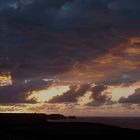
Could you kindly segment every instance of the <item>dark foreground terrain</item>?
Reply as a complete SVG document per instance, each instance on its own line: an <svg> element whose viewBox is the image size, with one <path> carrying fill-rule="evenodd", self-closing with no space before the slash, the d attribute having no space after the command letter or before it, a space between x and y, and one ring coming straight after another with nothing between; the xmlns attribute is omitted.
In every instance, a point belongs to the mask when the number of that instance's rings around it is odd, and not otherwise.
<svg viewBox="0 0 140 140"><path fill-rule="evenodd" d="M72 138L77 139L81 138L86 140L91 139L95 140L102 139L124 139L140 140L140 131L138 130L128 129L110 126L99 124L94 123L68 122L48 122L46 118L45 120L45 115L18 115L14 115L10 117L10 115L1 115L0 113L0 140L40 140L63 139L67 140L69 138L74 139ZM14 117L17 116L17 118ZM6 119L10 118L9 119L9 120Z"/></svg>

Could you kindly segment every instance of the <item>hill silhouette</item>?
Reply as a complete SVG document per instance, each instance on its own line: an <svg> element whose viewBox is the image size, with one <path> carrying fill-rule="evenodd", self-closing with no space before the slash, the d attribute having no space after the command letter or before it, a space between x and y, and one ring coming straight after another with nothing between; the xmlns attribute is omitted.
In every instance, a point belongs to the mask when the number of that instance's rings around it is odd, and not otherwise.
<svg viewBox="0 0 140 140"><path fill-rule="evenodd" d="M67 117L63 115L59 114L49 114L51 115L46 115L47 119L50 120L58 120L67 119Z"/></svg>
<svg viewBox="0 0 140 140"><path fill-rule="evenodd" d="M49 120L60 120L68 118L63 115L59 114L48 114L50 115L45 114L29 113L0 113L0 124L9 124L24 123L30 123L28 124L33 123L33 124L40 123L46 123L48 119Z"/></svg>
<svg viewBox="0 0 140 140"><path fill-rule="evenodd" d="M69 137L72 138L80 137L84 138L85 137L86 139L91 137L91 136L96 140L95 138L102 138L102 137L110 139L114 138L118 138L120 139L128 137L134 139L132 140L139 139L140 139L140 132L139 130L127 129L111 126L101 124L97 123L91 123L71 122L51 122L47 121L50 116L50 119L66 119L66 117L62 115L58 114L52 114L48 115L44 114L24 114L20 113L22 114L0 114L0 135L2 140L30 140L44 140L63 138L65 139Z"/></svg>

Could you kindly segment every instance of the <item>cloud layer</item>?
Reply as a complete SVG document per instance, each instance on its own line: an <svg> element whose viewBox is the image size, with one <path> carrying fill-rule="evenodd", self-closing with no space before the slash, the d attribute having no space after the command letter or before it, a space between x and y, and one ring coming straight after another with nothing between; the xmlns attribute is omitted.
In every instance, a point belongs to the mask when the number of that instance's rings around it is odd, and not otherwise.
<svg viewBox="0 0 140 140"><path fill-rule="evenodd" d="M107 104L114 104L111 100L111 93L105 92L111 85L113 87L124 84L129 85L140 81L140 72L139 74L140 64L140 4L139 0L58 0L1 0L0 3L0 103L32 103L36 102L34 98L32 101L26 101L27 93L30 93L35 90L36 91L47 89L55 81L59 82L60 85L70 85L70 90L51 99L49 103L75 103L89 92L91 93L90 100L93 100L85 105L90 106L99 106ZM121 103L135 103L139 104L138 97L139 99L138 89L136 92L127 98L123 97L117 102ZM88 83L95 83L96 87L93 87Z"/></svg>
<svg viewBox="0 0 140 140"><path fill-rule="evenodd" d="M121 97L119 101L121 103L135 104L140 104L140 89L136 89L134 93L132 95L128 96L128 98Z"/></svg>

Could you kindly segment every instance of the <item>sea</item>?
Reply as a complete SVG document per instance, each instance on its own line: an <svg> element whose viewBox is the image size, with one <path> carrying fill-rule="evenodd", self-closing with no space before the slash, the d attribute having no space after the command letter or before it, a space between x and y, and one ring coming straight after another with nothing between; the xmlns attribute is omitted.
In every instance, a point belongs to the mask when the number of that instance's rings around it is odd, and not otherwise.
<svg viewBox="0 0 140 140"><path fill-rule="evenodd" d="M54 121L53 119L53 122L82 122L91 123L95 123L107 125L120 127L123 128L138 129L140 130L140 117L76 117L76 119L68 119L58 120ZM51 121L52 123L52 120Z"/></svg>

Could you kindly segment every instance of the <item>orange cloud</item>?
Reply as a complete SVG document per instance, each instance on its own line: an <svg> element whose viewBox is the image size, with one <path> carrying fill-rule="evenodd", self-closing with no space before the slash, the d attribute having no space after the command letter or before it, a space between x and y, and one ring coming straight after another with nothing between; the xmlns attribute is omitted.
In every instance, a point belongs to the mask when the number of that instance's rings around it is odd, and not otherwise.
<svg viewBox="0 0 140 140"><path fill-rule="evenodd" d="M132 37L134 38L130 38L129 41L131 44L140 44L140 37Z"/></svg>
<svg viewBox="0 0 140 140"><path fill-rule="evenodd" d="M12 78L10 73L3 73L1 74L0 75L0 86L3 86L12 85Z"/></svg>
<svg viewBox="0 0 140 140"><path fill-rule="evenodd" d="M41 103L46 102L53 98L54 96L61 95L65 92L69 90L69 86L67 85L55 85L54 87L54 85L50 87L49 88L36 91L35 90L27 93L26 101L27 100L32 100L32 99L36 100L36 101Z"/></svg>

